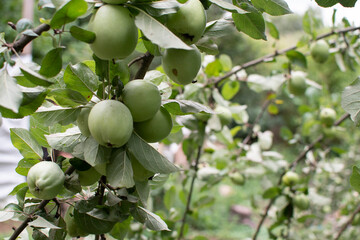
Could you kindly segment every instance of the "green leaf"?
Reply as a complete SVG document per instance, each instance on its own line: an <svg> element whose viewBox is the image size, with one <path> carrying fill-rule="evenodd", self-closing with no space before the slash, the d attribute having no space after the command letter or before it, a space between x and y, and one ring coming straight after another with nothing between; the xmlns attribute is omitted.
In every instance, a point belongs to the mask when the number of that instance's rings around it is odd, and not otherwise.
<svg viewBox="0 0 360 240"><path fill-rule="evenodd" d="M345 7L354 7L357 0L315 0L319 6L326 7L331 7L336 4L339 3Z"/></svg>
<svg viewBox="0 0 360 240"><path fill-rule="evenodd" d="M143 9L152 16L159 17L163 15L165 15L177 12L181 5L180 4L177 0L168 0L166 1L151 1L142 3L136 6L143 8L141 9Z"/></svg>
<svg viewBox="0 0 360 240"><path fill-rule="evenodd" d="M304 14L304 15L302 23L303 23L303 28L305 32L311 36L312 36L313 39L315 39L317 34L316 35L314 19L312 17L309 13L309 11Z"/></svg>
<svg viewBox="0 0 360 240"><path fill-rule="evenodd" d="M0 47L0 53L2 53L6 51L7 51L7 47L3 46L2 47L3 43L6 43L5 37L5 33L3 32L1 32L0 35L0 44L1 42ZM1 67L2 69L2 66Z"/></svg>
<svg viewBox="0 0 360 240"><path fill-rule="evenodd" d="M2 69L1 71L0 69L0 106L2 106L11 110L16 113L18 113L18 110L21 104L23 96L21 90L17 84L16 85L16 80L12 77L10 76L6 69Z"/></svg>
<svg viewBox="0 0 360 240"><path fill-rule="evenodd" d="M107 148L98 144L94 138L90 137L86 139L84 147L84 153L85 161L91 165L94 166L104 163L107 163L110 158L111 154L111 148Z"/></svg>
<svg viewBox="0 0 360 240"><path fill-rule="evenodd" d="M150 188L149 184L147 180L140 182L139 181L135 181L135 183L136 191L143 206L146 207L147 205L147 201L150 194Z"/></svg>
<svg viewBox="0 0 360 240"><path fill-rule="evenodd" d="M79 211L75 210L74 211L74 217L76 224L87 232L93 234L103 234L109 232L115 224L115 222L109 221L108 220L109 215L106 211L105 209L96 209L96 208L86 213L80 213Z"/></svg>
<svg viewBox="0 0 360 240"><path fill-rule="evenodd" d="M46 54L41 63L41 67L39 71L40 74L46 77L53 77L55 76L61 71L62 67L62 53L63 49L61 48L55 48L51 50Z"/></svg>
<svg viewBox="0 0 360 240"><path fill-rule="evenodd" d="M180 169L162 155L155 149L143 140L135 133L133 133L127 144L129 150L139 162L143 166L147 169L155 173L168 173L175 172Z"/></svg>
<svg viewBox="0 0 360 240"><path fill-rule="evenodd" d="M165 207L169 210L174 207L174 206L177 196L175 185L171 187L166 191L165 192L164 198L163 200Z"/></svg>
<svg viewBox="0 0 360 240"><path fill-rule="evenodd" d="M39 159L39 160L43 158L43 152L42 148L33 137L28 130L21 128L11 128L10 131L10 137L13 145L19 150L21 154L24 158L33 159Z"/></svg>
<svg viewBox="0 0 360 240"><path fill-rule="evenodd" d="M70 28L70 32L72 36L76 39L89 44L94 42L96 37L96 35L95 33L81 28L77 26L73 26Z"/></svg>
<svg viewBox="0 0 360 240"><path fill-rule="evenodd" d="M295 50L291 50L286 53L287 58L289 59L291 63L299 66L303 68L307 68L307 62L306 57L300 52Z"/></svg>
<svg viewBox="0 0 360 240"><path fill-rule="evenodd" d="M275 39L278 39L276 40L280 39L280 35L278 30L274 24L272 22L266 21L266 25L269 30L270 35Z"/></svg>
<svg viewBox="0 0 360 240"><path fill-rule="evenodd" d="M128 219L120 223L119 222L115 224L115 225L110 232L110 235L116 239L119 240L124 240L127 234L130 229L130 226L132 218L129 217Z"/></svg>
<svg viewBox="0 0 360 240"><path fill-rule="evenodd" d="M231 31L233 28L233 22L228 20L222 19L218 19L220 20L215 20L207 23L206 28L204 34L204 36L209 37L214 37L219 38L217 37L227 36L230 30Z"/></svg>
<svg viewBox="0 0 360 240"><path fill-rule="evenodd" d="M59 229L61 228L48 221L44 218L40 216L37 216L37 218L29 223L28 225L30 226L42 228L50 228L55 229Z"/></svg>
<svg viewBox="0 0 360 240"><path fill-rule="evenodd" d="M0 222L4 222L9 220L13 218L15 214L14 212L8 211L0 211Z"/></svg>
<svg viewBox="0 0 360 240"><path fill-rule="evenodd" d="M97 77L93 71L86 65L83 63L78 63L74 65L69 64L66 69L64 73L64 82L66 83L66 87L68 88L79 92L89 101L92 97L95 92L98 88L98 84L99 82Z"/></svg>
<svg viewBox="0 0 360 240"><path fill-rule="evenodd" d="M145 226L151 230L158 231L170 231L170 230L165 222L157 215L151 212L146 209L139 206L137 208L132 211L132 213L135 219L136 219L135 216L141 221L142 219L145 224Z"/></svg>
<svg viewBox="0 0 360 240"><path fill-rule="evenodd" d="M24 65L23 65L19 67L21 71L25 77L27 79L31 82L37 86L42 86L47 87L55 83L31 69Z"/></svg>
<svg viewBox="0 0 360 240"><path fill-rule="evenodd" d="M34 26L31 25L33 25L31 20L26 18L21 18L21 19L17 21L16 25L16 29L18 33L20 33L28 29L30 29Z"/></svg>
<svg viewBox="0 0 360 240"><path fill-rule="evenodd" d="M23 188L28 186L26 182L22 183L21 183L14 187L14 189L8 194L11 195L17 195L15 194Z"/></svg>
<svg viewBox="0 0 360 240"><path fill-rule="evenodd" d="M80 93L77 91L70 89L54 89L56 90L52 90L48 95L54 97L55 100L60 106L65 107L76 107L80 105L84 105L88 103L86 98Z"/></svg>
<svg viewBox="0 0 360 240"><path fill-rule="evenodd" d="M66 152L71 153L73 152L75 147L80 143L85 141L86 137L81 134L80 130L76 127L72 128L70 128L66 130L66 131L62 133L58 133L47 135L45 135L47 141L50 146L54 149L55 149Z"/></svg>
<svg viewBox="0 0 360 240"><path fill-rule="evenodd" d="M163 101L163 105L169 112L170 113L176 115L183 115L197 113L201 113L199 112L214 114L214 111L210 108L197 102L189 100L179 100L169 99Z"/></svg>
<svg viewBox="0 0 360 240"><path fill-rule="evenodd" d="M136 15L135 20L135 24L150 41L160 47L165 48L170 48L185 49L189 50L192 48L186 44L173 33L166 27L154 18L139 8L134 8L140 12Z"/></svg>
<svg viewBox="0 0 360 240"><path fill-rule="evenodd" d="M227 80L223 86L222 85L221 93L225 100L230 100L239 92L240 88L240 82L235 80Z"/></svg>
<svg viewBox="0 0 360 240"><path fill-rule="evenodd" d="M226 1L220 0L208 0L211 2L221 8L227 11L234 13L243 14L247 13L248 12Z"/></svg>
<svg viewBox="0 0 360 240"><path fill-rule="evenodd" d="M359 100L360 94L360 78L357 78L352 84L345 88L342 94L342 98L341 105L343 109L351 115L351 118L357 126L359 126L360 118L360 104Z"/></svg>
<svg viewBox="0 0 360 240"><path fill-rule="evenodd" d="M59 123L63 125L66 125L72 123L76 121L77 117L81 110L80 108L64 108L60 106L54 106L56 105L49 107L40 107L34 115L46 126L50 126Z"/></svg>
<svg viewBox="0 0 360 240"><path fill-rule="evenodd" d="M23 176L27 176L27 174L30 168L34 165L40 161L35 159L29 159L25 158L19 161L17 166L15 170L17 173Z"/></svg>
<svg viewBox="0 0 360 240"><path fill-rule="evenodd" d="M237 30L246 34L251 37L255 39L261 39L265 40L267 39L265 33L265 22L263 17L262 14L251 12L252 13L241 14L233 13L232 16L233 19Z"/></svg>
<svg viewBox="0 0 360 240"><path fill-rule="evenodd" d="M271 199L277 197L279 194L280 196L281 190L279 187L271 187L266 190L265 191L263 194L263 198L266 199Z"/></svg>
<svg viewBox="0 0 360 240"><path fill-rule="evenodd" d="M106 175L110 185L117 188L129 188L134 187L135 183L133 179L133 170L131 164L131 162L124 149L116 149L112 154L110 163L107 165L106 170Z"/></svg>
<svg viewBox="0 0 360 240"><path fill-rule="evenodd" d="M352 173L350 177L350 184L356 191L360 193L360 169L358 167L354 166L353 169Z"/></svg>
<svg viewBox="0 0 360 240"><path fill-rule="evenodd" d="M24 202L26 194L26 193L28 190L29 189L28 186L26 186L20 189L19 190L16 194L16 196L18 203L19 206L24 207Z"/></svg>
<svg viewBox="0 0 360 240"><path fill-rule="evenodd" d="M252 0L252 2L257 9L264 11L269 14L274 16L278 16L292 13L287 4L284 0Z"/></svg>
<svg viewBox="0 0 360 240"><path fill-rule="evenodd" d="M88 7L86 1L82 0L72 0L62 5L55 13L51 20L50 25L53 29L58 29L65 24L71 22L75 20L82 15L86 13Z"/></svg>

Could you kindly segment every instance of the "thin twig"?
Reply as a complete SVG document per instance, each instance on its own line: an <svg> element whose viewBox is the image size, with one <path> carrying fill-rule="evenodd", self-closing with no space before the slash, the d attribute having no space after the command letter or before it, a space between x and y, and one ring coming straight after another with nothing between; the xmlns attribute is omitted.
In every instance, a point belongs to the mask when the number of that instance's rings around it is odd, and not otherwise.
<svg viewBox="0 0 360 240"><path fill-rule="evenodd" d="M360 205L359 205L346 222L341 228L340 230L334 239L334 240L338 240L345 231L346 230L348 226L350 226L354 219L356 215L356 214L360 213Z"/></svg>
<svg viewBox="0 0 360 240"><path fill-rule="evenodd" d="M296 45L282 50L277 50L273 53L251 61L235 67L230 71L224 75L219 77L210 79L210 83L211 82L216 84L225 79L242 70L259 64L264 62L277 56L282 55L289 51L297 49L298 48ZM350 27L346 28L337 30L333 30L327 33L320 35L315 39L317 40L321 39L337 34L342 34L353 31L360 30L360 27Z"/></svg>
<svg viewBox="0 0 360 240"><path fill-rule="evenodd" d="M15 230L12 235L9 239L10 240L15 240L28 225L28 223L32 221L33 219L33 215L38 211L44 209L44 207L51 201L49 200L43 200L35 210L30 214L28 218L23 221L21 225L17 228Z"/></svg>
<svg viewBox="0 0 360 240"><path fill-rule="evenodd" d="M194 167L194 174L192 178L190 188L186 206L181 222L182 222L179 234L178 239L179 240L183 238L185 223L186 225L186 219L188 214L190 210L190 207L192 195L194 188L196 177L197 177L198 167L201 155L202 150L202 146L201 144L198 148L198 150Z"/></svg>
<svg viewBox="0 0 360 240"><path fill-rule="evenodd" d="M322 133L319 137L310 144L306 146L304 150L299 154L293 162L289 165L289 169L293 169L294 168L298 165L301 160L305 159L307 153L311 150L320 142L324 139L324 135ZM268 212L275 201L276 198L272 198L266 207L262 216L258 224L255 232L252 238L254 240L256 240L259 232L264 222L268 215ZM344 121L349 118L350 114L344 114L341 118L334 123L333 126L337 126L341 124ZM281 182L282 176L286 173L284 172L279 176L278 185L282 183Z"/></svg>

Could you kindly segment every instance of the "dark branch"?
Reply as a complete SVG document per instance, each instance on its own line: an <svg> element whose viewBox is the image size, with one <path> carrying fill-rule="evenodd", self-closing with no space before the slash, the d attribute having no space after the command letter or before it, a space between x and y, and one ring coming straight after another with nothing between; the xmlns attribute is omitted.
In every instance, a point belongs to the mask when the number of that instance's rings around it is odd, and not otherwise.
<svg viewBox="0 0 360 240"><path fill-rule="evenodd" d="M134 79L143 79L154 57L155 56L148 52L142 57L142 63L140 68L136 74Z"/></svg>
<svg viewBox="0 0 360 240"><path fill-rule="evenodd" d="M351 225L355 217L359 212L360 214L360 205L359 205L346 222L341 228L340 230L334 239L334 240L338 240L346 229L347 229L347 227Z"/></svg>
<svg viewBox="0 0 360 240"><path fill-rule="evenodd" d="M12 48L17 52L22 52L22 51L26 45L36 38L38 37L36 36L34 36L22 35L19 40L15 41L12 45ZM42 33L50 30L50 25L46 24L42 24L40 25L34 29L33 30L39 37Z"/></svg>

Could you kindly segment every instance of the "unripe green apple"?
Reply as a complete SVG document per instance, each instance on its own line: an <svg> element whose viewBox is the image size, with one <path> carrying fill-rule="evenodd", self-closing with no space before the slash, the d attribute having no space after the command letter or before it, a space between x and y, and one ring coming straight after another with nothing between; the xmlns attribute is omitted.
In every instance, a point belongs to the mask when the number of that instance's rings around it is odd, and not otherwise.
<svg viewBox="0 0 360 240"><path fill-rule="evenodd" d="M120 147L124 145L129 139L132 133L133 129L133 120L131 114L129 110L124 104L119 101L113 100L105 100L98 103L91 109L88 120L88 124L91 134L97 142L101 145L108 147Z"/></svg>
<svg viewBox="0 0 360 240"><path fill-rule="evenodd" d="M289 171L287 172L283 175L282 180L283 183L288 186L292 186L296 185L299 181L300 179L297 173L292 171Z"/></svg>
<svg viewBox="0 0 360 240"><path fill-rule="evenodd" d="M71 237L84 237L88 235L88 233L87 233L77 226L77 225L74 218L74 208L73 206L69 206L65 214L64 219L64 220L66 224L66 228L67 234Z"/></svg>
<svg viewBox="0 0 360 240"><path fill-rule="evenodd" d="M118 58L123 59L130 55L134 50L137 44L138 38L138 31L133 18L128 9L122 6L118 5L105 4L99 8L89 21L88 29L96 34L96 37L94 42L90 44L90 47L97 57L106 60L114 59Z"/></svg>
<svg viewBox="0 0 360 240"><path fill-rule="evenodd" d="M105 3L112 4L121 4L127 2L127 0L101 0Z"/></svg>
<svg viewBox="0 0 360 240"><path fill-rule="evenodd" d="M302 193L301 194L297 194L293 199L293 202L296 207L302 210L305 210L309 208L310 202L308 196Z"/></svg>
<svg viewBox="0 0 360 240"><path fill-rule="evenodd" d="M294 95L299 96L303 95L305 92L307 87L306 83L306 79L304 75L294 72L288 82L288 89L290 93Z"/></svg>
<svg viewBox="0 0 360 240"><path fill-rule="evenodd" d="M91 167L90 169L83 171L76 171L78 174L79 181L81 186L88 186L92 185L98 181L100 180L101 174L98 172L97 172L95 168Z"/></svg>
<svg viewBox="0 0 360 240"><path fill-rule="evenodd" d="M126 84L123 90L122 95L122 99L124 103L129 109L132 115L134 122L141 122L149 119L153 117L159 109L161 105L161 97L160 92L157 87L157 86L149 82L142 80L133 80Z"/></svg>
<svg viewBox="0 0 360 240"><path fill-rule="evenodd" d="M138 122L134 123L134 128L136 133L147 142L151 143L160 141L165 138L170 134L172 127L173 126L171 116L167 110L163 107L160 107L159 111L156 113L154 117L150 119L143 122Z"/></svg>
<svg viewBox="0 0 360 240"><path fill-rule="evenodd" d="M53 162L49 161L43 161L38 163L31 167L28 173L27 178L28 187L30 192L36 197L41 199L48 200L55 198L59 194L63 187L65 179L65 174L57 164Z"/></svg>
<svg viewBox="0 0 360 240"><path fill-rule="evenodd" d="M324 40L319 40L312 45L310 51L311 55L314 60L315 61L319 63L323 63L328 59L329 55L329 47L326 41Z"/></svg>
<svg viewBox="0 0 360 240"><path fill-rule="evenodd" d="M320 112L320 119L321 123L325 125L327 127L331 127L334 123L336 119L336 113L334 109L330 108L323 108Z"/></svg>
<svg viewBox="0 0 360 240"><path fill-rule="evenodd" d="M166 74L170 79L179 84L185 85L190 83L194 80L198 73L200 69L201 65L201 55L198 49L194 47L194 48L190 50L178 49L166 49L162 57L162 62L163 68Z"/></svg>
<svg viewBox="0 0 360 240"><path fill-rule="evenodd" d="M80 113L77 118L77 124L80 130L80 131L84 136L89 137L91 135L90 131L88 127L88 120L89 114L91 110L91 108L86 108L88 107L81 109Z"/></svg>
<svg viewBox="0 0 360 240"><path fill-rule="evenodd" d="M238 172L231 172L230 174L229 172L229 177L232 182L237 185L244 185L245 181L245 177L240 173Z"/></svg>
<svg viewBox="0 0 360 240"><path fill-rule="evenodd" d="M177 12L172 14L169 14L166 25L171 31L186 43L190 45L195 43L201 38L206 26L206 13L202 4L200 0L189 0L184 4L183 4Z"/></svg>

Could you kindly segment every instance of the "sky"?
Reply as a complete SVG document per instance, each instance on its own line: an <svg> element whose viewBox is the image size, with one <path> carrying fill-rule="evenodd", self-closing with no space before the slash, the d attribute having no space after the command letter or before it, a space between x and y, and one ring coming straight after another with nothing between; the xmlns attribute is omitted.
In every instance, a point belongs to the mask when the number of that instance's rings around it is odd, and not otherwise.
<svg viewBox="0 0 360 240"><path fill-rule="evenodd" d="M346 8L339 4L337 4L330 8L323 8L319 7L315 1L316 0L285 0L288 4L290 9L294 12L302 15L311 7L319 9L320 8L322 12L323 15L323 19L325 24L330 26L332 24L332 20L333 8L337 9L336 18L336 22L341 22L341 20L345 15L350 22L350 23L354 23L355 27L360 25L360 0L358 0L354 8Z"/></svg>

